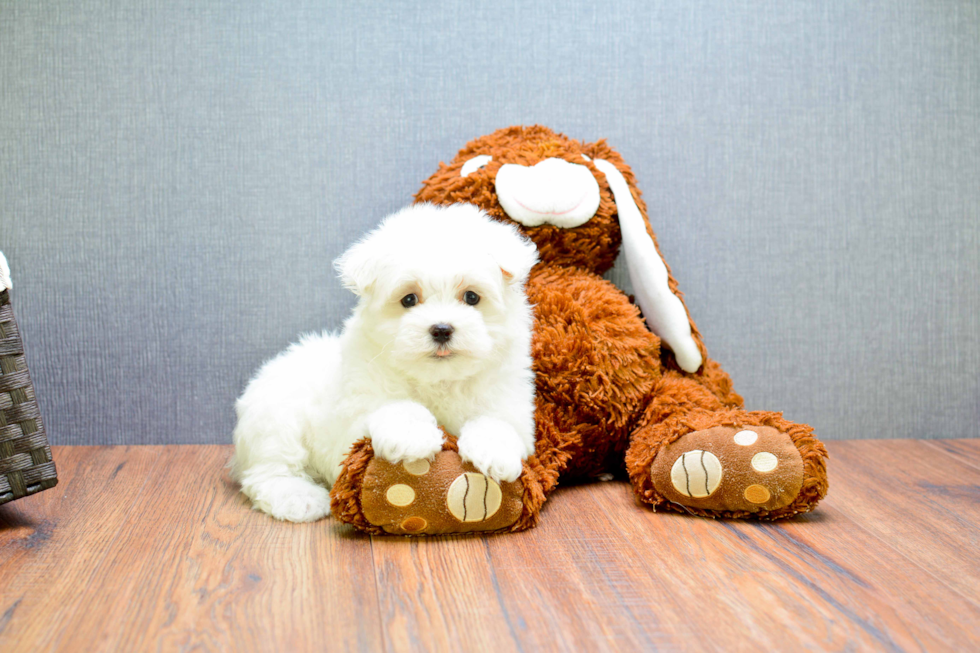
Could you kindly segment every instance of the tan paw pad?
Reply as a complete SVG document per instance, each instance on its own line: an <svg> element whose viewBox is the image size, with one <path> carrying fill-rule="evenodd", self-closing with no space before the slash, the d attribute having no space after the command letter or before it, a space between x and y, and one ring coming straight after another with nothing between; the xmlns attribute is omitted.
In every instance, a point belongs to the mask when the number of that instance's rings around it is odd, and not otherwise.
<svg viewBox="0 0 980 653"><path fill-rule="evenodd" d="M743 495L746 500L754 504L762 504L770 500L771 494L767 488L761 485L750 485L744 491Z"/></svg>
<svg viewBox="0 0 980 653"><path fill-rule="evenodd" d="M386 493L386 498L389 503L394 506L402 507L410 505L415 501L415 492L410 486L402 484L397 484L389 487Z"/></svg>
<svg viewBox="0 0 980 653"><path fill-rule="evenodd" d="M685 453L678 458L672 467L671 474L672 484L677 491L688 497L701 498L709 496L714 492L721 483L723 472L721 464L714 454L701 450L694 450Z"/></svg>
<svg viewBox="0 0 980 653"><path fill-rule="evenodd" d="M415 476L423 476L429 472L430 468L430 463L424 459L419 459L417 460L407 461L403 463L403 468L409 473Z"/></svg>
<svg viewBox="0 0 980 653"><path fill-rule="evenodd" d="M410 533L420 533L426 528L428 524L426 520L417 516L413 516L406 519L400 524L402 529Z"/></svg>
<svg viewBox="0 0 980 653"><path fill-rule="evenodd" d="M759 472L766 473L773 471L778 465L778 458L773 454L769 452L759 452L754 455L751 460L751 464L752 468Z"/></svg>
<svg viewBox="0 0 980 653"><path fill-rule="evenodd" d="M451 485L446 499L448 508L452 515L462 522L472 522L485 521L494 515L500 507L502 496L499 485L491 479L479 473L463 473Z"/></svg>
<svg viewBox="0 0 980 653"><path fill-rule="evenodd" d="M756 442L758 438L758 434L756 432L749 430L744 430L735 434L733 438L736 444L743 446L750 446Z"/></svg>

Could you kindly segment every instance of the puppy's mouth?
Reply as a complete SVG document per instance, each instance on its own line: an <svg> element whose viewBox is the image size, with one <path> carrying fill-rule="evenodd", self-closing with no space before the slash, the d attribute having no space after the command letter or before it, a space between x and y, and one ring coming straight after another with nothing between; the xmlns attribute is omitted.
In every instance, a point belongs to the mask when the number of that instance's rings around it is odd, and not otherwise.
<svg viewBox="0 0 980 653"><path fill-rule="evenodd" d="M452 351L449 347L443 346L439 346L433 353L430 357L439 360L448 360L456 356L456 352Z"/></svg>

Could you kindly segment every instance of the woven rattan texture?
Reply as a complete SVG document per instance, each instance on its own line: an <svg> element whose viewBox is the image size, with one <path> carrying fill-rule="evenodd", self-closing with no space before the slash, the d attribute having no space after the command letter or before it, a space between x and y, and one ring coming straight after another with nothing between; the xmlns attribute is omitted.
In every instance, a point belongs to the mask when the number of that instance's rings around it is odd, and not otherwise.
<svg viewBox="0 0 980 653"><path fill-rule="evenodd" d="M23 343L14 317L8 289L0 292L0 504L53 487L57 482L56 472L24 355Z"/></svg>

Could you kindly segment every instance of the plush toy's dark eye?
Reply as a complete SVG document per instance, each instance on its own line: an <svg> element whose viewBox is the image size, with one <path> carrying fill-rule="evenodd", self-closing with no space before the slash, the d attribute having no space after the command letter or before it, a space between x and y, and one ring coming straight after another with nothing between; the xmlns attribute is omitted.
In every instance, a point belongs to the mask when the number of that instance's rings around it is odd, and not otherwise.
<svg viewBox="0 0 980 653"><path fill-rule="evenodd" d="M405 296L401 299L401 305L406 308L409 308L416 305L418 301L418 298L416 294L412 293Z"/></svg>
<svg viewBox="0 0 980 653"><path fill-rule="evenodd" d="M476 293L472 291L465 291L463 298L464 302L469 305L476 305L480 300L480 296Z"/></svg>

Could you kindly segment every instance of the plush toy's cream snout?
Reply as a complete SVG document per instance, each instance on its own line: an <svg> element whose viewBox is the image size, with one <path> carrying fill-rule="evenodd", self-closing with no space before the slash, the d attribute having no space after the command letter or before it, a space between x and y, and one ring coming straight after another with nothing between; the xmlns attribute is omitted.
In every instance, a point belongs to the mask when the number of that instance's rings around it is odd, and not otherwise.
<svg viewBox="0 0 980 653"><path fill-rule="evenodd" d="M517 164L505 164L498 170L495 181L495 187L500 205L512 219L528 227L550 224L563 228L573 228L585 223L594 216L599 206L600 198L599 186L592 173L587 167L556 158L548 158L530 167Z"/></svg>

